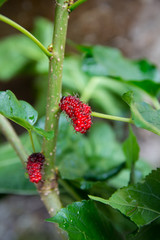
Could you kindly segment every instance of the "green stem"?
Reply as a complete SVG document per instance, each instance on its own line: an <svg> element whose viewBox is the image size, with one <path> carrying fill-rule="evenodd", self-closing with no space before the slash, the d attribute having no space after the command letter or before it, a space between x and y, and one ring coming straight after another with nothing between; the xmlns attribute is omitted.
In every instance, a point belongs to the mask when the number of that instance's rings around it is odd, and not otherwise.
<svg viewBox="0 0 160 240"><path fill-rule="evenodd" d="M59 104L61 96L62 84L62 78L63 64L64 54L66 39L66 34L67 30L69 13L68 12L68 5L65 0L57 0L56 3L55 15L53 39L52 43L53 45L53 55L50 59L49 66L49 72L48 87L47 102L46 117L45 130L47 131L54 130L54 138L50 140L44 139L43 144L43 149L42 149L46 159L45 164L44 171L44 175L43 177L45 180L41 187L40 185L39 191L42 199L49 212L53 217L62 206L59 196L58 184L56 175L55 164L56 150L56 146L58 131L59 114L60 114ZM64 239L69 239L64 234L62 230L61 235Z"/></svg>
<svg viewBox="0 0 160 240"><path fill-rule="evenodd" d="M74 190L67 182L67 181L60 179L59 178L59 182L70 195L77 201L82 201L82 199Z"/></svg>
<svg viewBox="0 0 160 240"><path fill-rule="evenodd" d="M160 104L157 98L156 97L152 97L152 102L154 106L157 110L160 109Z"/></svg>
<svg viewBox="0 0 160 240"><path fill-rule="evenodd" d="M54 138L50 140L44 139L43 150L45 156L47 160L48 166L45 171L46 178L52 178L55 160L56 150L56 145L58 130L58 124L60 111L59 104L61 96L62 84L62 76L63 64L65 44L66 40L66 36L68 21L68 5L65 0L58 0L57 3L55 13L54 33L53 38L53 57L51 57L49 67L48 93L47 101L46 118L45 130L47 131L54 130Z"/></svg>
<svg viewBox="0 0 160 240"><path fill-rule="evenodd" d="M133 123L133 120L130 118L117 117L117 116L108 115L95 112L93 112L92 111L91 116L96 117L107 119L112 120L124 122L131 123Z"/></svg>
<svg viewBox="0 0 160 240"><path fill-rule="evenodd" d="M7 24L8 24L16 29L25 35L29 38L44 52L46 56L51 57L52 55L53 54L49 52L37 38L36 38L28 31L21 26L10 19L6 17L1 14L0 15L0 21L2 21L6 23Z"/></svg>
<svg viewBox="0 0 160 240"><path fill-rule="evenodd" d="M88 0L77 0L77 1L68 7L68 8L70 11L71 12L74 10L80 5L87 1Z"/></svg>
<svg viewBox="0 0 160 240"><path fill-rule="evenodd" d="M135 178L135 163L132 162L130 173L130 177L129 184L134 184L135 180L134 182Z"/></svg>
<svg viewBox="0 0 160 240"><path fill-rule="evenodd" d="M33 139L31 129L29 132L28 130L30 138L32 146L33 151L35 154L35 148Z"/></svg>
<svg viewBox="0 0 160 240"><path fill-rule="evenodd" d="M10 143L20 159L23 165L25 166L25 163L27 160L28 155L27 154L25 151L23 146L20 140L12 126L8 120L0 114L0 130L4 135Z"/></svg>
<svg viewBox="0 0 160 240"><path fill-rule="evenodd" d="M53 48L53 55L50 59L49 66L48 93L47 98L46 120L45 127L46 131L54 130L54 138L50 140L44 139L43 144L43 152L46 159L44 169L44 173L43 177L45 181L39 186L39 190L41 197L49 212L53 217L62 206L59 196L58 184L57 179L55 167L56 146L58 130L59 115L60 113L59 104L61 96L62 84L62 78L63 64L66 36L68 21L68 15L69 17L68 9L68 5L65 0L57 0L56 3L55 15L53 41L52 40ZM67 238L62 233L62 234L66 240Z"/></svg>

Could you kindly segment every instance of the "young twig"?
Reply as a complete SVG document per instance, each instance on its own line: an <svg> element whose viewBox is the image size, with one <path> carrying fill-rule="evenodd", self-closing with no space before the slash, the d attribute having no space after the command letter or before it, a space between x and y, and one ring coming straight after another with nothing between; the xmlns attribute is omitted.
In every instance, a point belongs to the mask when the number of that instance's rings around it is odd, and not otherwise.
<svg viewBox="0 0 160 240"><path fill-rule="evenodd" d="M70 12L71 12L76 9L76 8L88 0L77 0L75 3L71 4L68 8Z"/></svg>
<svg viewBox="0 0 160 240"><path fill-rule="evenodd" d="M124 122L131 123L133 123L133 120L130 118L119 117L105 114L94 112L93 113L92 111L91 116L101 118L112 120Z"/></svg>
<svg viewBox="0 0 160 240"><path fill-rule="evenodd" d="M25 165L25 163L27 160L28 155L27 154L24 149L24 147L21 142L18 136L10 123L5 117L0 114L0 130L4 135L9 142L12 146L15 151L20 159L24 167Z"/></svg>
<svg viewBox="0 0 160 240"><path fill-rule="evenodd" d="M6 17L1 14L0 15L0 21L2 21L9 25L13 27L25 35L33 41L44 53L47 57L51 57L52 55L53 54L49 52L38 39L34 37L31 33L21 26L10 19Z"/></svg>

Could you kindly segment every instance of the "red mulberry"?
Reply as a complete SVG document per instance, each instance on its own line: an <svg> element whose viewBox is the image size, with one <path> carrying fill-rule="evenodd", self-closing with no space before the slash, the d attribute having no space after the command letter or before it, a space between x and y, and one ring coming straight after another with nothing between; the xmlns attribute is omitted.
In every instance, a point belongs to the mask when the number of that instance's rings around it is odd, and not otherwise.
<svg viewBox="0 0 160 240"><path fill-rule="evenodd" d="M38 183L42 178L41 170L44 162L45 160L45 156L44 158L43 154L39 153L34 153L32 154L28 157L27 166L26 168L29 175L29 177L30 181L34 183Z"/></svg>
<svg viewBox="0 0 160 240"><path fill-rule="evenodd" d="M64 110L66 114L71 118L73 125L74 129L78 132L82 133L83 134L90 128L92 123L91 118L91 107L86 104L85 104L76 97L74 96L68 96L66 97L62 97L60 104L60 107L63 112Z"/></svg>

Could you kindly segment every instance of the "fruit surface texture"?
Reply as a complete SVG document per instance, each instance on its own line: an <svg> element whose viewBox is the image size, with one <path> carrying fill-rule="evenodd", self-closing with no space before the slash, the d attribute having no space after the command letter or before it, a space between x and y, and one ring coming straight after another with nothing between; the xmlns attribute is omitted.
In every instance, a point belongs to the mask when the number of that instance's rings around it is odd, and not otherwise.
<svg viewBox="0 0 160 240"><path fill-rule="evenodd" d="M72 121L74 129L78 132L82 133L82 134L86 133L89 128L90 128L92 123L91 116L91 107L81 101L80 100L79 98L69 95L71 96L62 97L60 104L60 106L61 110L65 112L69 117Z"/></svg>
<svg viewBox="0 0 160 240"><path fill-rule="evenodd" d="M30 181L34 183L38 183L42 178L42 174L41 172L43 164L45 160L45 156L44 158L43 154L39 153L34 153L32 154L28 157L27 166L26 168L29 176Z"/></svg>

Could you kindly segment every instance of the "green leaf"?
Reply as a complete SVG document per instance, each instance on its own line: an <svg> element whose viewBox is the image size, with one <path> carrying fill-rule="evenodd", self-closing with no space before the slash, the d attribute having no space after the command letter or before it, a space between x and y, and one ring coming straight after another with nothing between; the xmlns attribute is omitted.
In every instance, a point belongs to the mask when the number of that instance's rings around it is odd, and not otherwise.
<svg viewBox="0 0 160 240"><path fill-rule="evenodd" d="M76 152L72 152L70 153L66 153L63 157L59 165L58 164L58 168L60 172L62 178L65 179L70 179L70 180L82 178L86 171L87 171L88 167L88 165L85 159L85 158L80 157Z"/></svg>
<svg viewBox="0 0 160 240"><path fill-rule="evenodd" d="M36 191L36 189L32 183L26 178L25 174L25 170L22 166L19 159L16 158L16 155L15 158L8 158L4 165L0 160L0 193L16 194L20 194L27 195L37 194ZM5 165L6 163L6 167Z"/></svg>
<svg viewBox="0 0 160 240"><path fill-rule="evenodd" d="M126 161L128 169L129 168L131 168L132 164L133 164L138 160L139 156L139 150L140 150L136 137L133 132L131 126L129 129L129 136L125 141L123 144L123 150L126 157Z"/></svg>
<svg viewBox="0 0 160 240"><path fill-rule="evenodd" d="M97 76L99 77L89 77L87 87L84 88L82 94L82 98L86 103L86 101L90 101L93 105L94 107L98 104L103 110L104 111L111 114L112 115L118 115L122 114L124 108L124 104L123 103L120 99L121 95L128 90L128 89L125 84L122 84L122 83L107 77L101 77Z"/></svg>
<svg viewBox="0 0 160 240"><path fill-rule="evenodd" d="M100 122L102 123L97 123L92 126L90 131L89 134L89 141L91 150L90 157L91 155L90 162L90 166L92 170L96 170L97 173L102 173L102 172L110 170L115 167L124 162L125 158L123 153L121 144L116 140L116 136L115 133L111 127L107 124Z"/></svg>
<svg viewBox="0 0 160 240"><path fill-rule="evenodd" d="M122 145L121 143L117 141L115 133L111 126L103 122L95 123L92 126L87 136L82 135L74 132L73 128L66 118L62 113L60 119L59 126L57 147L56 158L56 164L63 179L71 180L86 181L86 179L90 181L102 181L108 179L108 182L114 187L127 185L129 178L129 170L127 169L123 170L124 166L125 156L123 152ZM136 170L135 179L136 181L140 179L150 172L150 167L147 168L146 164L140 164L143 161L137 161L135 166ZM143 173L146 168L148 172ZM124 172L124 174L120 174Z"/></svg>
<svg viewBox="0 0 160 240"><path fill-rule="evenodd" d="M46 19L42 17L38 17L35 19L33 33L36 38L46 47L48 47L48 45L52 43L53 29L53 23L47 19Z"/></svg>
<svg viewBox="0 0 160 240"><path fill-rule="evenodd" d="M6 81L21 73L22 72L26 72L28 75L28 72L32 71L31 67L27 67L29 63L32 63L32 68L34 68L35 62L36 61L41 61L41 59L44 59L44 55L38 47L29 39L25 36L21 35L14 35L16 36L7 37L7 38L0 41L0 57L1 55L0 62L0 79L4 81Z"/></svg>
<svg viewBox="0 0 160 240"><path fill-rule="evenodd" d="M54 136L54 131L45 131L44 129L36 127L33 127L33 130L38 134L44 137L48 140L52 139Z"/></svg>
<svg viewBox="0 0 160 240"><path fill-rule="evenodd" d="M147 176L143 182L132 186L133 185L118 190L107 200L98 197L90 196L91 199L102 202L102 203L107 204L120 211L128 217L137 224L138 227L148 224L156 219L160 217L160 204L159 206L160 192L159 190L160 186L160 169L156 169L158 170L151 171L153 172Z"/></svg>
<svg viewBox="0 0 160 240"><path fill-rule="evenodd" d="M121 188L127 186L130 179L130 171L127 167L127 169L123 169L119 174L114 177L113 176L110 180L109 178L108 184L116 189ZM151 167L147 162L142 160L143 159L140 159L135 163L134 178L135 183L137 183L145 177L150 173L152 168Z"/></svg>
<svg viewBox="0 0 160 240"><path fill-rule="evenodd" d="M101 218L99 213L94 205L92 201L88 201L84 200L81 202L76 202L62 209L57 213L55 217L46 220L50 222L58 223L60 227L68 233L69 239L70 240L107 240L115 237L115 239L121 239L115 234L114 236L114 232L110 225L107 221L102 221L102 218Z"/></svg>
<svg viewBox="0 0 160 240"><path fill-rule="evenodd" d="M0 53L1 57L0 62L0 79L4 81L6 81L23 72L24 73L28 74L43 73L47 73L48 71L48 63L47 59L35 43L33 43L30 39L25 36L24 36L20 34L12 36L11 36L4 39L0 41ZM44 18L38 18L35 20L33 33L46 47L51 43L52 37L53 27L51 22Z"/></svg>
<svg viewBox="0 0 160 240"><path fill-rule="evenodd" d="M132 118L136 126L147 130L152 132L158 135L160 135L160 110L157 110L148 104L144 102L138 102L135 100L134 99L133 92L128 92L124 94L122 98L127 102L130 107L132 115Z"/></svg>
<svg viewBox="0 0 160 240"><path fill-rule="evenodd" d="M0 8L4 3L8 0L0 0Z"/></svg>
<svg viewBox="0 0 160 240"><path fill-rule="evenodd" d="M97 174L94 172L93 171L91 172L88 171L85 175L84 177L86 180L93 181L105 181L117 175L125 166L125 162L123 163L122 163L119 165L113 168L108 171L106 171L103 173Z"/></svg>
<svg viewBox="0 0 160 240"><path fill-rule="evenodd" d="M133 105L132 106L132 114L134 122L135 123L137 127L143 128L152 132L156 134L160 135L160 110L156 110L154 109L148 104L144 102L142 103L136 103Z"/></svg>
<svg viewBox="0 0 160 240"><path fill-rule="evenodd" d="M34 110L32 106L26 102L22 101L18 101L14 94L10 91L8 90L6 91L1 91L0 94L0 113L4 116L8 118L13 121L22 126L28 130L32 129L32 127L37 120L38 116L38 113Z"/></svg>
<svg viewBox="0 0 160 240"><path fill-rule="evenodd" d="M145 60L136 61L130 60L122 56L121 52L118 49L101 46L93 46L88 49L82 49L86 54L83 63L83 71L87 73L92 76L107 76L115 79L118 81L125 82L130 85L139 87L144 91L151 95L157 95L160 88L160 77L159 70L152 64Z"/></svg>
<svg viewBox="0 0 160 240"><path fill-rule="evenodd" d="M32 130L48 139L54 138L53 137L53 131L47 132L42 129L33 126L37 120L38 116L38 114L37 112L31 105L24 101L18 101L18 100L14 94L10 91L8 90L6 91L0 91L0 114L11 120L28 130Z"/></svg>
<svg viewBox="0 0 160 240"><path fill-rule="evenodd" d="M159 222L158 220L157 220L152 223L137 230L136 233L130 234L127 238L127 240L140 240L144 239L147 240L151 240L153 237L153 233L154 235L154 240L158 240L160 239Z"/></svg>
<svg viewBox="0 0 160 240"><path fill-rule="evenodd" d="M124 93L122 97L123 100L130 106L133 100L134 93L132 92L134 91L129 91L125 93Z"/></svg>
<svg viewBox="0 0 160 240"><path fill-rule="evenodd" d="M4 81L8 80L13 77L20 73L21 71L28 62L26 58L19 53L19 49L18 46L22 45L21 36L13 36L0 41L0 56L1 54L0 63L0 79Z"/></svg>
<svg viewBox="0 0 160 240"><path fill-rule="evenodd" d="M98 175L105 174L109 171L119 166L119 164L123 163L125 159L123 153L121 144L117 140L114 132L110 126L104 123L95 123L91 128L87 137L77 133L77 134L74 133L73 128L68 122L65 117L61 114L59 126L59 130L57 148L57 157L56 164L58 167L62 178L67 179L76 179L86 177L87 171L92 175Z"/></svg>
<svg viewBox="0 0 160 240"><path fill-rule="evenodd" d="M0 162L0 193L21 194L28 195L33 194L37 194L35 186L31 183L27 177L25 177L25 172L26 172L20 161L20 160L13 149L9 143L5 143L5 144L0 145L0 155L1 153ZM28 134L24 134L24 135L20 137L21 140L27 150L29 156L33 152L29 136ZM35 146L37 152L40 152L41 148L36 136L33 132L33 138Z"/></svg>
<svg viewBox="0 0 160 240"><path fill-rule="evenodd" d="M99 64L105 71L105 76L121 77L122 79L129 80L146 80L151 79L156 80L160 80L158 74L159 76L159 73L155 66L151 64L145 60L136 61L130 60L122 56L121 52L118 49L101 46L93 46L92 49L92 54L89 55L89 57L93 58L95 62ZM85 70L93 75L97 74L96 73L96 68L91 69L94 71L95 69L95 74L89 71L90 69L87 68L87 65ZM91 50L89 50L90 52L91 54ZM85 66L85 65L84 65L83 70ZM99 72L98 75L100 75Z"/></svg>
<svg viewBox="0 0 160 240"><path fill-rule="evenodd" d="M58 168L60 172L62 178L67 179L76 179L82 177L88 168L88 163L86 162L85 149L87 146L86 138L81 134L77 134L73 131L73 127L69 123L66 118L63 114L61 114L59 124L59 128L57 145L56 158L56 165Z"/></svg>
<svg viewBox="0 0 160 240"><path fill-rule="evenodd" d="M8 37L0 41L0 81L6 81L21 73L30 74L35 74L35 73L39 74L43 74L48 72L48 60L44 54L35 43L25 36L21 34L19 34L12 36ZM33 35L39 39L47 48L49 44L51 44L52 39L53 24L46 19L41 17L36 19L34 25Z"/></svg>
<svg viewBox="0 0 160 240"><path fill-rule="evenodd" d="M103 77L91 77L83 71L82 70L82 57L77 55L75 56L69 56L65 57L64 61L63 74L63 83L65 90L66 93L71 92L73 95L75 91L81 94L82 100L86 102L90 101L91 105L92 103L95 108L95 106L101 108L99 109L110 114L117 115L122 114L123 110L124 110L124 106L126 107L120 99L122 94L128 90L125 85L115 80ZM42 65L40 68L43 69ZM48 65L47 68L45 69L48 69Z"/></svg>
<svg viewBox="0 0 160 240"><path fill-rule="evenodd" d="M88 77L82 70L81 67L81 58L78 56L69 56L64 59L63 74L63 82L64 86L68 87L73 90L75 90L81 92L82 92L85 87L87 83L89 78ZM73 70L74 68L74 72Z"/></svg>
<svg viewBox="0 0 160 240"><path fill-rule="evenodd" d="M132 85L137 87L141 89L141 90L146 92L152 96L156 96L158 93L160 89L160 83L155 82L150 80L134 81L125 81L119 80L121 81L125 83L125 82L130 85L132 86Z"/></svg>

